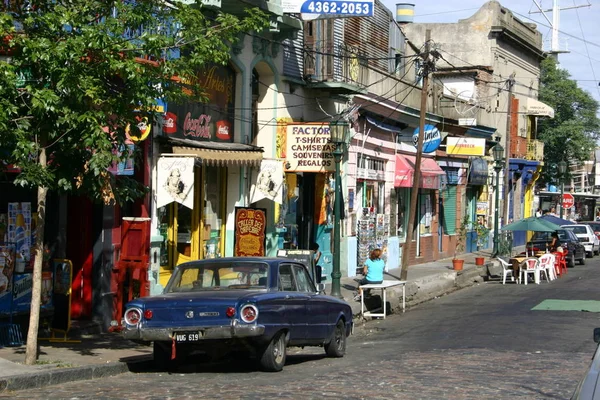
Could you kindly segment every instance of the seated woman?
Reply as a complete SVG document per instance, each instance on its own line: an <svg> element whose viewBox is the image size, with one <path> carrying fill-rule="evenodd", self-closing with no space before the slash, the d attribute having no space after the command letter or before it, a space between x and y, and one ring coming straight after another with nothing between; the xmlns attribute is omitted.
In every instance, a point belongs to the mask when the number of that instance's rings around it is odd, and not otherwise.
<svg viewBox="0 0 600 400"><path fill-rule="evenodd" d="M557 232L553 232L551 236L552 238L551 242L549 246L549 251L551 252L555 252L559 246L560 245L559 240L558 234Z"/></svg>
<svg viewBox="0 0 600 400"><path fill-rule="evenodd" d="M385 267L385 262L380 258L382 253L381 249L373 249L370 254L370 258L366 260L363 270L364 277L360 282L359 280L359 285L374 284L378 284L383 282L383 274ZM361 299L362 289L359 288L358 294L353 298L357 301Z"/></svg>

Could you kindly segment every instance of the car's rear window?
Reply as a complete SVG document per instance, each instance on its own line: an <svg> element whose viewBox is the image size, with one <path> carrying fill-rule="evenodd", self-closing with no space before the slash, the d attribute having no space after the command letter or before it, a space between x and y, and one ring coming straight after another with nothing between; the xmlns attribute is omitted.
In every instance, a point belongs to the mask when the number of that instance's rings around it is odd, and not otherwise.
<svg viewBox="0 0 600 400"><path fill-rule="evenodd" d="M541 241L550 243L552 240L552 232L535 232L532 238L532 241L543 242ZM564 240L569 240L571 239L567 232L566 231L561 229L556 231L558 234L559 240L566 241Z"/></svg>
<svg viewBox="0 0 600 400"><path fill-rule="evenodd" d="M566 226L565 229L570 230L574 233L577 234L586 234L587 232L587 230L585 226Z"/></svg>
<svg viewBox="0 0 600 400"><path fill-rule="evenodd" d="M192 263L181 266L174 272L165 289L165 293L178 292L186 292L212 290L229 290L266 289L268 280L268 264L260 262L237 262L227 263L221 262L213 264L196 264Z"/></svg>

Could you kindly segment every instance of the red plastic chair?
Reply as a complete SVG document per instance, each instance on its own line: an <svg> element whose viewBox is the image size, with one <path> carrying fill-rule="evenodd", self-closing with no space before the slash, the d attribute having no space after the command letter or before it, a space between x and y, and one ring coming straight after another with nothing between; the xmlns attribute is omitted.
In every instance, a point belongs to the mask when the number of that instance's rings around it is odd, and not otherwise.
<svg viewBox="0 0 600 400"><path fill-rule="evenodd" d="M553 254L556 256L555 267L557 274L557 276L562 277L562 273L566 274L568 272L566 260L566 257L568 253L568 249L563 252L554 252Z"/></svg>

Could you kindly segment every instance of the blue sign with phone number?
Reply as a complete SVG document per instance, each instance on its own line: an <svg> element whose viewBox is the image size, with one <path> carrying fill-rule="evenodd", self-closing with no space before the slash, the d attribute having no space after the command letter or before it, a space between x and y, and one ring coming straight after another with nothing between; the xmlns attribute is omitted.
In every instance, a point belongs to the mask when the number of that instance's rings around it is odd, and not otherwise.
<svg viewBox="0 0 600 400"><path fill-rule="evenodd" d="M373 1L307 1L302 4L301 13L336 15L353 16L373 16Z"/></svg>

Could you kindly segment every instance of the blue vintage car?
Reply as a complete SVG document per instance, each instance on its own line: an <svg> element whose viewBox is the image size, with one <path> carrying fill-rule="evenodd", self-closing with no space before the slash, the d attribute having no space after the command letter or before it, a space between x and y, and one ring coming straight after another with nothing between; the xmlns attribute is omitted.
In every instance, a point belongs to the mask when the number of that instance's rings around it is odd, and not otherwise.
<svg viewBox="0 0 600 400"><path fill-rule="evenodd" d="M212 259L189 262L176 267L162 294L133 300L126 305L122 324L124 337L136 341L153 342L155 364L160 368L171 368L176 361L198 351L216 357L235 352L242 351L257 359L261 368L267 371L281 371L286 361L286 348L290 346L323 346L327 355L331 357L341 357L345 355L346 341L352 330L352 314L350 306L342 300L321 294L322 285L317 289L305 265L292 260L279 258L243 257Z"/></svg>

